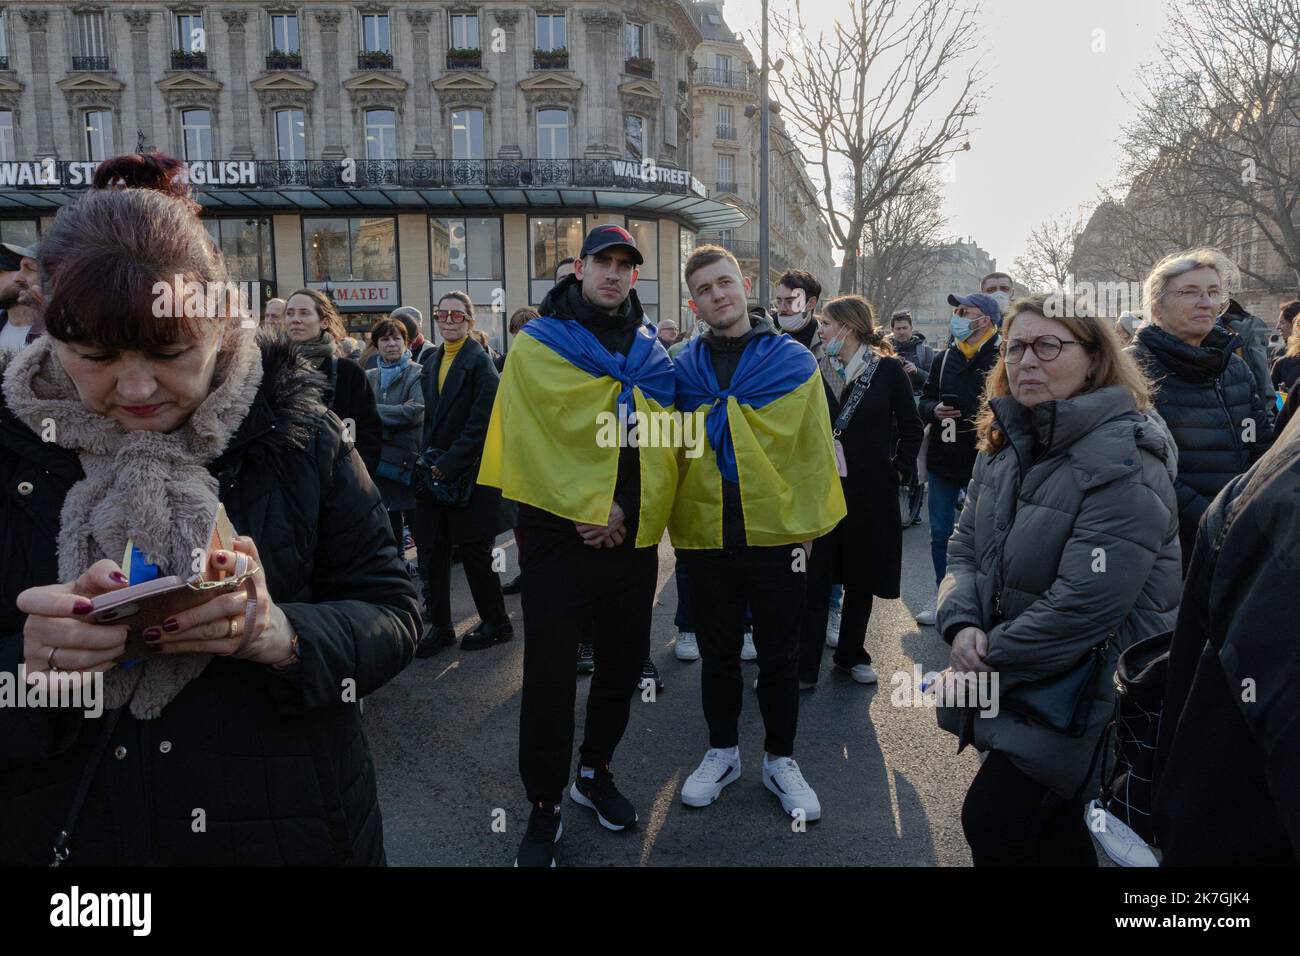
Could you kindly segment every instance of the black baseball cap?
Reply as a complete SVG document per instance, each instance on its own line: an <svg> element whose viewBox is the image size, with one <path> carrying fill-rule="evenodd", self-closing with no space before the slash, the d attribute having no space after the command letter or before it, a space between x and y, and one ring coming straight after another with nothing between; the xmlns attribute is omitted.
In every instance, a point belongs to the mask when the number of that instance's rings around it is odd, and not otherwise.
<svg viewBox="0 0 1300 956"><path fill-rule="evenodd" d="M621 226L608 224L595 227L588 233L580 250L580 259L614 246L623 246L628 248L636 265L644 264L644 259L631 234Z"/></svg>
<svg viewBox="0 0 1300 956"><path fill-rule="evenodd" d="M36 259L36 253L34 249L9 243L0 243L0 271L7 272L21 270L21 262L23 258Z"/></svg>

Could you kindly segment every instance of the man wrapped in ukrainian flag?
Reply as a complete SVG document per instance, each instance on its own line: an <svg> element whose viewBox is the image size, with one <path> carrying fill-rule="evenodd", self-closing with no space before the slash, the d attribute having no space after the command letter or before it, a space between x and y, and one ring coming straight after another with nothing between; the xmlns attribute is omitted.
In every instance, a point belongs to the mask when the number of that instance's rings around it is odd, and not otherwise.
<svg viewBox="0 0 1300 956"><path fill-rule="evenodd" d="M693 604L700 655L703 708L709 731L709 748L701 764L682 786L683 803L702 808L717 799L724 787L741 776L737 726L743 695L740 659L746 605L751 610L758 667L757 694L765 728L764 783L791 816L808 821L820 819L821 806L792 756L798 715L797 658L808 553L812 540L831 531L847 512L837 468L826 396L814 355L791 337L779 334L766 315L747 313L748 282L731 252L717 246L698 246L684 266L691 307L709 328L675 357L677 411L701 419L708 446L703 455L679 457L680 478L668 528L693 594L709 596Z"/></svg>
<svg viewBox="0 0 1300 956"><path fill-rule="evenodd" d="M596 666L591 685L578 770L568 793L575 802L596 812L600 825L612 831L634 826L639 816L616 788L608 765L628 723L630 704L647 657L658 566L657 548L665 529L677 481L677 449L637 444L641 421L671 412L675 384L668 355L646 320L632 287L643 259L628 231L607 224L588 233L572 276L565 277L541 302L541 315L522 328L509 353L488 429L478 481L521 503L517 530L525 640L519 752L520 769L532 811L516 864L553 867L560 833L560 798L568 777L573 743L576 684L575 652L579 638L593 622Z"/></svg>

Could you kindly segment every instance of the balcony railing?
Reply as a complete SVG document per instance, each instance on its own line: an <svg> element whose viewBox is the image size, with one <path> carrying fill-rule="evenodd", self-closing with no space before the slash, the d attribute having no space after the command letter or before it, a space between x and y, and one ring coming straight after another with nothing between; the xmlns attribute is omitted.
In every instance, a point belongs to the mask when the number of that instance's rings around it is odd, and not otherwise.
<svg viewBox="0 0 1300 956"><path fill-rule="evenodd" d="M199 69L207 69L208 64L206 52L200 51L173 50L171 54L171 69L176 70Z"/></svg>
<svg viewBox="0 0 1300 956"><path fill-rule="evenodd" d="M660 164L649 172L640 163L629 160L545 159L348 160L259 160L198 162L189 164L190 184L197 189L351 189L377 188L442 189L469 187L622 189L658 193L691 194L693 190L690 172ZM27 188L81 189L92 180L94 163L67 161L51 163L32 161L32 185L22 184L18 171L7 169L22 163L0 164L0 189Z"/></svg>
<svg viewBox="0 0 1300 956"><path fill-rule="evenodd" d="M8 56L0 56L0 70L6 71L10 69Z"/></svg>
<svg viewBox="0 0 1300 956"><path fill-rule="evenodd" d="M272 50L266 58L266 70L271 71L298 70L302 69L302 57L300 51L292 51Z"/></svg>
<svg viewBox="0 0 1300 956"><path fill-rule="evenodd" d="M720 193L737 193L737 185L735 182L723 181L718 181L715 186L715 190Z"/></svg>
<svg viewBox="0 0 1300 956"><path fill-rule="evenodd" d="M358 55L358 70L385 70L393 68L393 56L390 51L376 50L360 51Z"/></svg>
<svg viewBox="0 0 1300 956"><path fill-rule="evenodd" d="M106 56L74 56L72 59L72 69L75 71L107 71L110 69L109 64L109 58Z"/></svg>
<svg viewBox="0 0 1300 956"><path fill-rule="evenodd" d="M715 86L733 89L748 90L751 86L751 81L747 72L740 70L730 70L700 67L694 70L694 82L697 84Z"/></svg>
<svg viewBox="0 0 1300 956"><path fill-rule="evenodd" d="M628 57L625 61L625 73L641 76L648 78L653 78L654 72L654 62L652 58L641 56Z"/></svg>
<svg viewBox="0 0 1300 956"><path fill-rule="evenodd" d="M533 53L534 69L539 70L562 69L569 69L569 54L567 48L561 47L549 50L535 49Z"/></svg>
<svg viewBox="0 0 1300 956"><path fill-rule="evenodd" d="M737 140L737 131L735 127L723 125L718 125L716 135L718 139L733 140Z"/></svg>
<svg viewBox="0 0 1300 956"><path fill-rule="evenodd" d="M735 254L738 259L757 259L759 255L759 243L755 240L743 240L728 238L717 238L706 241L722 246Z"/></svg>
<svg viewBox="0 0 1300 956"><path fill-rule="evenodd" d="M482 65L482 52L480 48L452 48L448 50L446 59L447 69L480 69Z"/></svg>

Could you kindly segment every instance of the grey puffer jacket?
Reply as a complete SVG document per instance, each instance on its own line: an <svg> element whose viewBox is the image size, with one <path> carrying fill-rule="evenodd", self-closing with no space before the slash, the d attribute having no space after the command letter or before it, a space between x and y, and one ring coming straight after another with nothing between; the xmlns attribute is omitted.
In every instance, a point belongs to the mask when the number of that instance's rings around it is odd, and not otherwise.
<svg viewBox="0 0 1300 956"><path fill-rule="evenodd" d="M939 724L982 750L1000 750L1022 771L1065 798L1078 798L1097 742L1113 708L1113 668L1119 653L1136 641L1172 629L1180 596L1181 562L1177 503L1172 483L1178 457L1173 441L1160 419L1137 413L1132 395L1117 385L1071 398L1028 408L1007 395L992 399L992 407L1008 443L993 455L979 453L957 530L948 543L948 572L940 587L937 621L949 643L963 627L978 627L988 634L987 662L999 675L999 697L1020 685L1068 670L1093 648L1109 638L1104 665L1093 687L1085 734L1072 739L999 707L994 716L975 716L975 711L940 708Z"/></svg>
<svg viewBox="0 0 1300 956"><path fill-rule="evenodd" d="M387 390L382 390L379 367L366 370L366 377L375 395L378 413L383 425L383 447L380 458L408 456L412 459L420 453L425 407L421 380L422 366L413 360L391 381ZM375 482L388 511L413 509L416 505L414 488L376 473Z"/></svg>

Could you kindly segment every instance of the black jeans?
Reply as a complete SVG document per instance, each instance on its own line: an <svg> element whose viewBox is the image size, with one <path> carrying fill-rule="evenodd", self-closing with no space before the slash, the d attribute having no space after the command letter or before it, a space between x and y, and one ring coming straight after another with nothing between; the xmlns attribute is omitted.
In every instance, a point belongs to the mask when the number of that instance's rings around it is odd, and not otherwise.
<svg viewBox="0 0 1300 956"><path fill-rule="evenodd" d="M452 627L450 587L452 541L447 510L422 500L417 503L413 536L426 561L427 601L434 628ZM499 575L492 568L492 540L458 544L462 564L479 617L488 626L500 626L508 621Z"/></svg>
<svg viewBox="0 0 1300 956"><path fill-rule="evenodd" d="M580 749L581 765L595 768L609 763L628 723L631 701L640 683L642 666L649 653L651 618L658 568L657 547L597 549L584 544L574 531L562 531L530 525L516 529L521 574L521 596L524 625L524 669L520 717L519 768L530 803L558 804L569 778L574 735L577 676L575 665L577 643L591 634L596 666L590 686L583 740Z"/></svg>
<svg viewBox="0 0 1300 956"><path fill-rule="evenodd" d="M961 821L975 866L1097 866L1097 857L1085 822L1082 804L1063 799L1018 769L1008 757L996 750L989 752L968 791L962 808Z"/></svg>
<svg viewBox="0 0 1300 956"><path fill-rule="evenodd" d="M836 555L840 547L841 525L814 542L808 566L807 592L801 616L798 679L809 684L818 682L827 629ZM863 647L873 603L871 592L846 589L841 606L840 638L833 657L835 663L846 668L871 663L871 657Z"/></svg>
<svg viewBox="0 0 1300 956"><path fill-rule="evenodd" d="M729 748L738 745L738 723L745 688L740 663L746 605L752 610L754 643L759 667L758 697L765 728L765 750L776 757L793 755L798 715L797 673L800 618L806 584L806 571L795 570L797 545L776 547L749 547L727 551L677 551L677 555L690 579L691 592L708 600L695 600L693 609L702 663L701 686L704 712L709 729L710 748Z"/></svg>

